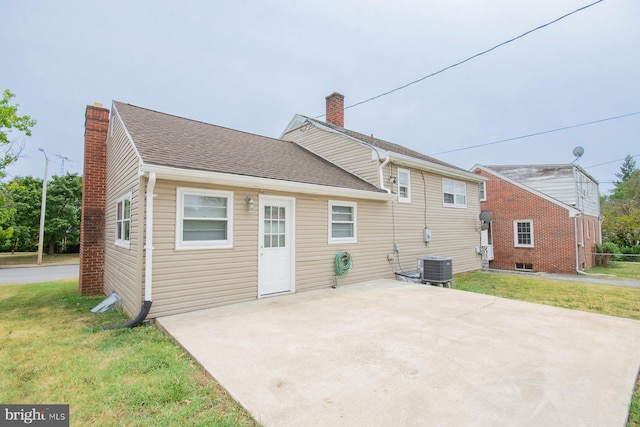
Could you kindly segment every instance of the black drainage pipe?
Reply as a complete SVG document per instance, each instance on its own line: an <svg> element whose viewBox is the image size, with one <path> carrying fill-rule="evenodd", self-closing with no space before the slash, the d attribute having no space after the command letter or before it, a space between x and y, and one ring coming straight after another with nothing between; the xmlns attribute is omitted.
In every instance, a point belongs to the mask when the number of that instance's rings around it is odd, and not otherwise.
<svg viewBox="0 0 640 427"><path fill-rule="evenodd" d="M150 310L152 304L152 300L144 300L142 308L140 312L135 318L130 320L127 322L121 324L108 326L102 326L102 330L107 330L123 328L131 328L135 327L139 325L144 321L148 314Z"/></svg>

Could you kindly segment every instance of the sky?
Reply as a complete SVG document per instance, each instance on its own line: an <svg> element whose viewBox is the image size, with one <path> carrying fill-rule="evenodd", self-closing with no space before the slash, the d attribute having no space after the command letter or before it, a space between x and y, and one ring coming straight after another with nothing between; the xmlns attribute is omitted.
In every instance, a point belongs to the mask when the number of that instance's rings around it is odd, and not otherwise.
<svg viewBox="0 0 640 427"><path fill-rule="evenodd" d="M41 147L49 157L49 176L68 172L82 174L85 106L99 102L109 109L113 100L252 133L278 138L295 113L315 117L325 113L325 97L335 91L344 95L346 107L404 85L470 57L593 2L589 0L367 0L334 0L312 1L274 0L92 1L2 0L0 88L12 91L20 112L38 120L31 137L18 139L24 146L20 159L6 170L8 179L17 176L43 176L45 159ZM345 128L406 146L428 155L457 150L433 156L467 170L475 165L564 164L574 162L573 148L582 146L585 154L576 162L600 182L601 194L608 193L625 156L629 154L640 164L640 114L472 149L459 149L600 120L640 112L640 3L636 0L606 0L467 62L378 99L345 110Z"/></svg>

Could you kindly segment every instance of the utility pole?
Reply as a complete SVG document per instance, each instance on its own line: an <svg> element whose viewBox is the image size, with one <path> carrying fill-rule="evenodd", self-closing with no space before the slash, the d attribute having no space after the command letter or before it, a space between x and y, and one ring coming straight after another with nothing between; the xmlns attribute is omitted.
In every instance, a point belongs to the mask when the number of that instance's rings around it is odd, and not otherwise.
<svg viewBox="0 0 640 427"><path fill-rule="evenodd" d="M65 170L64 168L64 164L65 160L71 162L72 162L70 159L64 156L57 154L53 154L60 159L61 159L61 176L64 175Z"/></svg>
<svg viewBox="0 0 640 427"><path fill-rule="evenodd" d="M45 151L41 148L38 150L44 153L45 159L45 167L44 172L42 194L41 211L40 218L39 241L38 247L37 266L42 264L43 249L44 237L44 229L46 206L46 200L47 178L48 158Z"/></svg>

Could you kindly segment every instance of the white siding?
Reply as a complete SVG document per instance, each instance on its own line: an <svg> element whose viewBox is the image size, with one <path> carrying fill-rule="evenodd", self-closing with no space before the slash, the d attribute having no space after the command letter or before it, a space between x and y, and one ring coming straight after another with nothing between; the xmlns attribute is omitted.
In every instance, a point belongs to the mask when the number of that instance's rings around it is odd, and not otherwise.
<svg viewBox="0 0 640 427"><path fill-rule="evenodd" d="M598 186L593 180L576 168L575 170L576 193L578 198L578 204L576 207L586 215L597 217L599 217L600 211L600 198Z"/></svg>

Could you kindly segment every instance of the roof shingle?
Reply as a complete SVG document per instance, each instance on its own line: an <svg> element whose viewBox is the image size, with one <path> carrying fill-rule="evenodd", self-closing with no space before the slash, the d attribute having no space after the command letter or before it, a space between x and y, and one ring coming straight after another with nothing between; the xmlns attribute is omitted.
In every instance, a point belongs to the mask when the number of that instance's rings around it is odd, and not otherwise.
<svg viewBox="0 0 640 427"><path fill-rule="evenodd" d="M294 143L244 132L158 112L124 103L114 101L114 106L130 135L144 163L170 167L233 174L295 182L378 192L383 192L373 185L355 176Z"/></svg>

